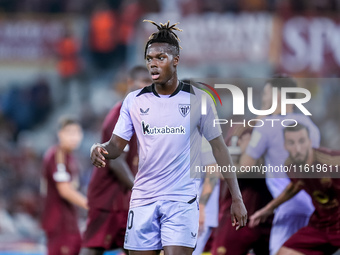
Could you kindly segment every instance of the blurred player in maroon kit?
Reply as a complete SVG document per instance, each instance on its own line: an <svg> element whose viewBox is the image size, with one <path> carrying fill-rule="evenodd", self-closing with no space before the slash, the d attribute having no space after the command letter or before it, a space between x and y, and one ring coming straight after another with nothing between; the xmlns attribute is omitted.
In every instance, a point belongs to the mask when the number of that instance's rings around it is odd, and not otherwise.
<svg viewBox="0 0 340 255"><path fill-rule="evenodd" d="M213 236L212 251L212 255L222 255L226 254L239 255L244 255L248 254L249 250L253 249L254 253L258 255L264 255L269 254L269 239L271 227L271 218L252 229L247 226L237 231L230 225L230 209L232 202L232 198L229 192L226 192L226 188L224 182L221 185L221 195L219 217L219 225L215 231ZM242 196L248 212L251 214L265 205L272 199L272 197L266 186L264 178L239 178L238 181ZM250 140L251 135L253 128L240 126L229 131L226 141L231 155L240 157L245 151ZM239 158L234 160L236 164L239 160ZM256 164L260 164L261 159L260 158Z"/></svg>
<svg viewBox="0 0 340 255"><path fill-rule="evenodd" d="M114 160L110 160L106 167L101 169L95 168L90 181L88 192L89 208L87 227L83 237L83 247L81 251L81 255L97 255L102 254L107 250L111 250L117 248L123 248L131 191L133 184L134 176L137 172L138 167L137 144L136 135L133 135L125 150L125 154ZM136 66L130 71L128 81L128 92L150 85L152 81L149 73L145 66ZM111 137L120 113L122 102L118 102L108 114L104 121L102 129L102 142L108 141Z"/></svg>
<svg viewBox="0 0 340 255"><path fill-rule="evenodd" d="M79 145L83 136L81 127L76 120L69 118L61 118L58 134L59 144L49 149L44 157L43 167L42 192L46 195L44 203L44 208L42 218L42 225L47 237L48 255L75 255L79 254L81 242L81 238L77 222L77 215L75 205L87 209L87 199L80 193L76 190L78 186L78 168L72 153Z"/></svg>
<svg viewBox="0 0 340 255"><path fill-rule="evenodd" d="M304 254L313 255L332 254L340 248L340 208L339 204L340 196L340 183L339 174L335 172L340 163L340 152L331 151L323 149L313 149L308 130L305 126L299 124L294 127L284 128L285 148L289 153L289 157L284 164L292 169L296 168L296 171L292 171L288 172L291 182L282 193L263 208L250 217L250 225L253 226L264 220L273 213L274 209L294 196L303 188L311 197L315 210L310 218L308 225L299 230L285 242L279 251L277 255L297 255ZM300 172L300 167L303 169L308 166L309 174L304 171ZM321 167L322 171L318 172L317 171ZM314 169L314 174L311 170Z"/></svg>

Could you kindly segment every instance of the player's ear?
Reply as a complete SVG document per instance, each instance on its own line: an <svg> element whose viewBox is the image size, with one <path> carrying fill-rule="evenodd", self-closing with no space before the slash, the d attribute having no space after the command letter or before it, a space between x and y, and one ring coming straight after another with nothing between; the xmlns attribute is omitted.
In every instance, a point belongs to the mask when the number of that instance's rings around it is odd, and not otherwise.
<svg viewBox="0 0 340 255"><path fill-rule="evenodd" d="M175 56L174 55L173 61L173 65L176 67L178 65L179 61L179 55Z"/></svg>

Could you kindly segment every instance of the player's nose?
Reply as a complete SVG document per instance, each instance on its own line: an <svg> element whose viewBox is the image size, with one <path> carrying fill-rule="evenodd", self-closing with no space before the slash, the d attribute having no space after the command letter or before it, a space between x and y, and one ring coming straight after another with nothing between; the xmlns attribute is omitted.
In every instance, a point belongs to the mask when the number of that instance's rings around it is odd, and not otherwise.
<svg viewBox="0 0 340 255"><path fill-rule="evenodd" d="M296 145L295 150L296 154L300 154L302 150L302 147L300 145Z"/></svg>
<svg viewBox="0 0 340 255"><path fill-rule="evenodd" d="M157 68L158 67L156 59L151 59L153 60L150 60L149 66L152 70L152 68Z"/></svg>

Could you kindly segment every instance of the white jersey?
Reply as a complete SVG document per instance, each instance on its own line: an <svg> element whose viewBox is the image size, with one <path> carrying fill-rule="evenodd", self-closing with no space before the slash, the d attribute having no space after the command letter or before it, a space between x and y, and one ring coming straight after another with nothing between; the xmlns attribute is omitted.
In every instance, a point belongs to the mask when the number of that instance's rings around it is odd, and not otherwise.
<svg viewBox="0 0 340 255"><path fill-rule="evenodd" d="M190 167L201 166L200 159L202 135L209 141L221 135L221 130L219 126L213 126L214 119L217 118L216 111L211 99L207 95L207 115L201 115L201 99L204 92L188 84L180 82L175 92L167 97L157 95L154 84L139 90L132 92L127 96L123 103L118 121L112 133L128 141L135 131L138 141L139 165L132 193L130 204L131 208L148 204L160 200L169 200L187 202L194 198L198 195L198 181L190 177Z"/></svg>

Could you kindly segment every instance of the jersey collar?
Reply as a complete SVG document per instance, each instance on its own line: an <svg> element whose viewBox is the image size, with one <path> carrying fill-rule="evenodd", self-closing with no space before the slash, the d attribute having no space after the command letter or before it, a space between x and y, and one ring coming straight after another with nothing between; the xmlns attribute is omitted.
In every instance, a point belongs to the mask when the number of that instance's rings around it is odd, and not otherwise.
<svg viewBox="0 0 340 255"><path fill-rule="evenodd" d="M179 81L179 84L175 90L169 97L175 96L175 95L179 93L179 91L181 91L183 87L183 82L181 81ZM152 87L152 91L155 96L160 97L155 88L155 84L154 83L150 86Z"/></svg>
<svg viewBox="0 0 340 255"><path fill-rule="evenodd" d="M181 91L187 92L192 94L195 95L194 91L190 84L185 83L181 81L179 81L179 84L176 89L169 97L172 97L179 93ZM160 97L158 93L156 92L155 88L155 84L152 84L148 86L143 88L137 96L137 97L145 93L153 93L156 97Z"/></svg>

